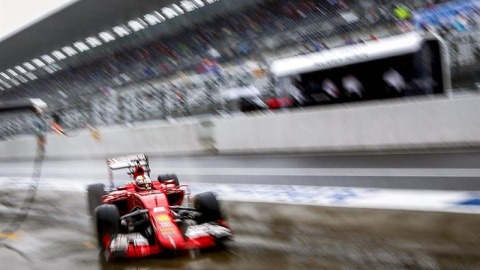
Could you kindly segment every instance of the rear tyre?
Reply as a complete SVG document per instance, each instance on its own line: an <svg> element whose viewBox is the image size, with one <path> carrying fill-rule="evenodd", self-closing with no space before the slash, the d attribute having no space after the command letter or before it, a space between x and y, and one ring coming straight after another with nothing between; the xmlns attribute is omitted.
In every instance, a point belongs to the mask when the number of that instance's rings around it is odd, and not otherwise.
<svg viewBox="0 0 480 270"><path fill-rule="evenodd" d="M199 223L203 223L212 221L216 221L223 218L221 213L219 203L214 193L212 192L204 192L199 194L198 194L193 198L193 202L194 208L198 210L201 214L198 220Z"/></svg>
<svg viewBox="0 0 480 270"><path fill-rule="evenodd" d="M104 249L104 239L107 237L111 238L116 236L120 232L119 224L120 218L118 209L115 205L109 204L107 205L102 205L98 206L95 210L96 222L97 235L98 239L98 244L101 249Z"/></svg>
<svg viewBox="0 0 480 270"><path fill-rule="evenodd" d="M177 186L179 186L180 185L179 180L176 174L161 174L163 175L159 175L157 179L160 183L164 183L167 180L174 180L174 184Z"/></svg>
<svg viewBox="0 0 480 270"><path fill-rule="evenodd" d="M104 185L102 184L92 184L87 187L88 195L88 206L89 214L94 217L95 210L98 206L102 205L102 196L106 194L104 190Z"/></svg>

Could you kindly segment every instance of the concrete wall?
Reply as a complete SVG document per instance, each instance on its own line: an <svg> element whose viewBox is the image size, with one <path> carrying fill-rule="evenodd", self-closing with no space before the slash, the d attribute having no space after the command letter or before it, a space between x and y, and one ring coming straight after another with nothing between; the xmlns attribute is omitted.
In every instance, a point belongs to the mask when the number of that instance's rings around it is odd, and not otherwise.
<svg viewBox="0 0 480 270"><path fill-rule="evenodd" d="M90 133L86 131L82 131L76 135L74 130L70 137L60 136L50 133L47 137L47 145L46 152L48 157L104 157L125 154L133 154L140 153L153 154L180 155L185 153L189 154L202 151L202 147L197 137L197 124L163 124L152 127L124 128L122 127L100 129L101 137L101 141L94 140ZM11 141L0 142L0 158L25 158L32 157L35 153L35 141L33 136L24 136L24 137Z"/></svg>
<svg viewBox="0 0 480 270"><path fill-rule="evenodd" d="M338 150L413 149L436 146L480 146L480 97L474 97L452 100L444 97L430 98L414 98L384 102L373 102L339 105L318 109L309 109L302 112L287 114L258 117L244 117L217 121L215 131L216 145L220 153L237 152L290 152Z"/></svg>
<svg viewBox="0 0 480 270"><path fill-rule="evenodd" d="M202 122L193 120L184 123L170 124L144 124L134 128L118 127L109 127L101 129L101 141L95 141L87 131L69 137L48 134L47 157L102 157L135 153L143 153L161 155L207 154L214 152L222 154L235 153L272 153L326 151L382 150L417 149L436 147L461 147L480 146L480 97L477 95L463 98L451 99L442 96L434 97L411 98L399 100L366 102L353 104L343 104L303 110L299 109L273 114L252 115L227 118L218 118ZM13 140L0 142L0 158L31 158L35 152L35 143L32 135Z"/></svg>

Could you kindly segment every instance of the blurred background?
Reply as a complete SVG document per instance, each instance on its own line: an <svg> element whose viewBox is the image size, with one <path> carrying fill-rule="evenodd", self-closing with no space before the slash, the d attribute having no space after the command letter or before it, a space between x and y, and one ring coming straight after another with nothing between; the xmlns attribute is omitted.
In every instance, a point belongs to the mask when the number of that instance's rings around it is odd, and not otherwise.
<svg viewBox="0 0 480 270"><path fill-rule="evenodd" d="M173 0L0 0L0 260L6 269L406 269L477 269L480 264L480 236L478 232L480 199L480 0ZM109 184L105 157L142 153L149 155L152 174L176 173L182 182L190 185L193 193L215 191L236 233L231 250L173 259L155 259L107 264L99 258L92 221L87 214L85 186L96 183ZM41 116L25 109L28 99L39 98L48 105ZM130 178L122 172L117 183L121 185ZM39 116L46 121L44 141Z"/></svg>
<svg viewBox="0 0 480 270"><path fill-rule="evenodd" d="M0 44L0 101L4 102L29 97L38 97L49 104L49 119L54 112L65 128L81 128L85 122L95 126L130 123L173 117L208 115L267 107L280 94L270 73L270 64L277 59L318 52L352 44L361 43L411 31L426 30L438 33L447 45L453 90L478 88L479 60L479 14L478 1L347 1L324 0L314 1L201 1L143 1L139 4L128 1L101 1L97 3L85 0L71 2L33 24L4 38ZM29 116L17 113L1 119L0 138L29 133ZM246 95L250 100L244 100L245 86L249 88ZM251 105L251 96L259 97ZM379 98L370 96L363 99Z"/></svg>

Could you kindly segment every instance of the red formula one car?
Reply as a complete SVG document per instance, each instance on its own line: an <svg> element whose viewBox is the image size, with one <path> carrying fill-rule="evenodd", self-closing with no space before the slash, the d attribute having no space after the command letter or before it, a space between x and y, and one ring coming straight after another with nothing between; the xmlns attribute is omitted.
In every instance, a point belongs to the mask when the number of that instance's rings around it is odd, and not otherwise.
<svg viewBox="0 0 480 270"><path fill-rule="evenodd" d="M107 159L112 186L109 190L102 184L96 184L88 186L88 196L90 212L94 218L98 237L98 243L107 260L122 258L135 258L149 256L167 252L179 253L185 251L199 250L225 246L224 243L232 238L232 230L222 217L218 202L213 192L205 192L197 195L191 200L189 185L180 185L177 176L173 174L159 175L157 180L150 180L150 170L148 158L144 154L124 157ZM123 187L113 188L113 170L127 168L132 180Z"/></svg>

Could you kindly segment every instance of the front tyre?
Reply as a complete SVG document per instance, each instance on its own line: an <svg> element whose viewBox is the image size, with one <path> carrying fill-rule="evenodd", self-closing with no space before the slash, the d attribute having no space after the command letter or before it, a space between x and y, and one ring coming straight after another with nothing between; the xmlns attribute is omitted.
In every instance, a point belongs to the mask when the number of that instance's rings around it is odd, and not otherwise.
<svg viewBox="0 0 480 270"><path fill-rule="evenodd" d="M116 205L109 204L107 205L100 205L95 209L96 225L97 232L98 244L101 249L104 249L106 244L111 239L117 235L120 231L119 226L120 217L118 209Z"/></svg>
<svg viewBox="0 0 480 270"><path fill-rule="evenodd" d="M89 214L94 217L95 211L95 210L98 206L102 205L102 196L106 194L104 189L104 185L102 184L92 184L87 187L88 197Z"/></svg>
<svg viewBox="0 0 480 270"><path fill-rule="evenodd" d="M205 192L197 194L193 199L194 208L198 210L201 214L198 220L199 223L203 223L208 222L215 221L223 219L220 209L219 203L214 193L212 192Z"/></svg>

